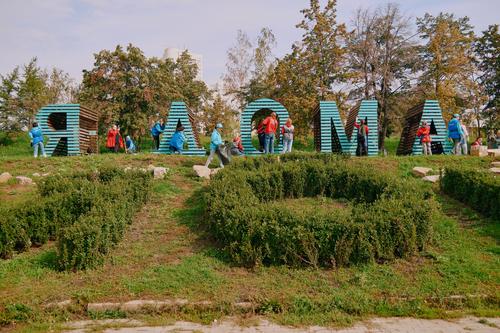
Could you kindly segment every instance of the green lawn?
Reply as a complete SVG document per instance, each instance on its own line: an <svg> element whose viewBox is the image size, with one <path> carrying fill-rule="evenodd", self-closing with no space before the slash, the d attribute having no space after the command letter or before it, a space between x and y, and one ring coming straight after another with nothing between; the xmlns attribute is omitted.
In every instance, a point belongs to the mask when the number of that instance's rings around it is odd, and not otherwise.
<svg viewBox="0 0 500 333"><path fill-rule="evenodd" d="M170 167L169 178L155 182L152 196L129 228L124 239L108 256L103 266L94 270L76 272L59 272L54 269L55 248L53 242L17 255L11 260L0 260L0 323L6 330L26 332L60 330L65 321L86 318L125 317L136 318L155 324L180 319L208 322L229 315L239 315L228 305L234 302L248 301L256 304L255 313L284 324L301 325L309 324L343 326L370 316L410 316L430 318L447 318L472 314L490 316L500 316L500 221L485 218L454 200L440 194L438 186L422 182L422 186L433 186L442 207L435 220L432 246L426 252L407 260L334 269L305 269L276 266L248 269L232 265L217 246L199 226L203 224L203 206L201 198L205 182L195 177L191 165L205 162L203 157L167 156L142 153L137 155L107 154L92 156L33 159L28 148L21 154L24 141L18 138L15 144L0 148L0 172L8 171L15 175L30 175L35 172L54 173L93 168L99 165L110 165L146 167L150 164ZM191 301L212 301L216 306L205 310L184 309L173 313L155 313L129 314L120 312L90 313L85 310L85 303L101 301L115 302L136 299L168 299L181 298ZM420 157L393 157L353 158L351 163L365 163L402 177L413 177L410 170L417 165L430 166L436 170L444 165L462 163L485 169L492 160L484 158L444 156ZM28 200L37 187L22 188L12 182L0 185L0 205L7 205L14 200ZM64 310L48 310L43 305L67 299L75 300L79 304ZM325 201L317 203L334 209L343 202ZM301 201L290 202L292 209L300 209ZM314 199L303 199L309 204L314 204ZM449 298L458 295L464 298Z"/></svg>

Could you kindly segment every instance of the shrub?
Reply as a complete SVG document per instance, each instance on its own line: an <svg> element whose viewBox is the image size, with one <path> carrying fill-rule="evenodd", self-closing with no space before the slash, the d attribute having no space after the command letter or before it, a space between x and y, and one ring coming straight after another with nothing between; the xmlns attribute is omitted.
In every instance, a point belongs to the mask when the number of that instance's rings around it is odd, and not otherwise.
<svg viewBox="0 0 500 333"><path fill-rule="evenodd" d="M401 181L393 176L376 172L368 167L350 166L341 157L327 158L296 157L285 162L279 162L264 158L240 162L244 167L239 169L233 165L217 174L211 182L205 197L208 228L227 253L236 263L245 265L272 264L338 266L407 257L424 248L431 238L431 218L436 205L431 191L423 189L413 180ZM299 211L292 212L280 199L287 198L314 197L319 196L350 199L353 204L344 209L324 211L315 207L304 207Z"/></svg>
<svg viewBox="0 0 500 333"><path fill-rule="evenodd" d="M73 270L93 267L102 262L105 254L120 241L128 224L132 222L132 217L147 199L150 187L151 175L137 171L125 172L115 168L108 168L88 173L79 173L63 176L59 175L48 177L39 184L40 197L0 213L0 256L4 258L11 256L14 250L21 251L28 249L32 244L40 245L51 239L57 239L57 258L60 269Z"/></svg>
<svg viewBox="0 0 500 333"><path fill-rule="evenodd" d="M479 170L469 167L458 167L446 167L444 175L441 181L442 190L447 194L460 201L468 205L487 216L494 217L500 216L500 178L487 171Z"/></svg>

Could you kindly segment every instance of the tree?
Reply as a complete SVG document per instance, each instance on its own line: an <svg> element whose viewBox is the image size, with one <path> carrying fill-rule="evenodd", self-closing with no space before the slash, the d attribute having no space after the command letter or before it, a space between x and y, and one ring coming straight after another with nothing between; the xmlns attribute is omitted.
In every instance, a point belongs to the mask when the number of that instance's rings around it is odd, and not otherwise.
<svg viewBox="0 0 500 333"><path fill-rule="evenodd" d="M22 66L22 72L17 66L12 72L5 75L0 75L1 80L0 93L0 129L7 131L13 131L31 127L37 112L44 105L57 103L74 102L74 93L76 89L72 80L67 73L55 68L48 74L47 70L39 67L36 58L32 58L28 64Z"/></svg>
<svg viewBox="0 0 500 333"><path fill-rule="evenodd" d="M252 44L247 34L241 30L237 31L236 45L230 48L227 52L226 72L223 77L223 88L225 95L229 97L231 103L233 103L234 107L241 110L245 104L245 98L241 93L242 87L248 85L250 79L250 75L252 64Z"/></svg>
<svg viewBox="0 0 500 333"><path fill-rule="evenodd" d="M499 113L500 105L500 37L498 24L490 25L486 31L483 31L482 35L475 43L476 62L481 72L478 81L487 96L487 101L484 106L479 112L482 118L486 120L488 129L496 129L500 128L500 117Z"/></svg>
<svg viewBox="0 0 500 333"><path fill-rule="evenodd" d="M235 120L235 113L234 109L230 107L224 99L221 94L222 93L216 91L211 99L205 103L203 113L200 119L201 123L205 126L203 127L205 135L210 135L217 123L223 123L225 131L229 136L237 128L237 124Z"/></svg>
<svg viewBox="0 0 500 333"><path fill-rule="evenodd" d="M348 42L349 66L351 70L351 81L355 87L351 92L351 97L368 99L375 98L379 104L379 148L384 149L385 138L390 134L390 129L397 118L399 103L395 103L404 91L410 89L413 76L417 69L418 61L417 47L413 39L409 18L402 15L398 5L394 4L388 4L372 12L358 9L354 23L354 29L350 34Z"/></svg>
<svg viewBox="0 0 500 333"><path fill-rule="evenodd" d="M332 85L339 82L343 82L346 78L346 71L344 71L345 49L342 45L347 36L346 29L344 24L337 24L336 17L336 0L328 0L324 8L321 8L319 0L310 0L310 7L302 10L304 18L296 27L300 28L304 30L301 43L299 46L299 54L301 59L307 66L303 69L307 70L301 74L309 76L320 98L325 99L328 95L332 93Z"/></svg>
<svg viewBox="0 0 500 333"><path fill-rule="evenodd" d="M118 122L125 131L139 140L148 131L150 120L166 114L170 103L174 100L184 100L196 113L201 106L202 97L208 90L204 83L195 79L197 74L198 68L187 52L183 53L175 63L168 59L146 58L141 50L130 43L125 50L119 44L114 51L103 50L96 54L94 66L91 70L85 70L79 99L93 108L100 111L101 133L112 123Z"/></svg>
<svg viewBox="0 0 500 333"><path fill-rule="evenodd" d="M469 17L455 18L453 14L441 13L437 16L427 14L422 18L417 18L417 26L421 38L428 42L421 47L422 71L419 84L420 88L428 98L434 98L439 100L441 107L450 118L453 113L459 112L464 105L464 101L467 96L464 85L469 84L471 79L468 74L472 72L473 61L473 45L474 37L473 28L469 23Z"/></svg>

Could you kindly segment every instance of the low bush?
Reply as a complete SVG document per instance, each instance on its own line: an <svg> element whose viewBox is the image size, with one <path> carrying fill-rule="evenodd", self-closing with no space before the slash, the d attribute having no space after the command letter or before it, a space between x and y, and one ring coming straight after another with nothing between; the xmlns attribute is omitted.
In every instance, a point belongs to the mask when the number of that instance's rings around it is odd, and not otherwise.
<svg viewBox="0 0 500 333"><path fill-rule="evenodd" d="M442 190L447 194L471 207L487 216L499 218L500 214L500 178L489 172L469 167L458 167L446 167L444 175L441 181Z"/></svg>
<svg viewBox="0 0 500 333"><path fill-rule="evenodd" d="M50 239L56 239L58 264L61 269L72 270L89 268L101 263L104 256L122 237L127 224L131 223L134 214L146 200L149 193L151 175L138 171L125 172L116 168L105 168L89 173L77 173L64 176L58 175L49 177L39 182L39 197L16 207L0 212L0 257L9 258L16 251L23 251L34 245L42 245Z"/></svg>
<svg viewBox="0 0 500 333"><path fill-rule="evenodd" d="M326 159L296 157L286 162L279 162L263 158L256 162L242 161L247 166L241 169L234 165L217 174L209 185L205 198L209 230L236 263L250 266L258 264L276 264L324 266L338 266L407 257L424 248L431 238L431 220L436 204L431 191L423 188L413 180L402 181L392 176L376 172L368 167L350 166L340 157ZM288 198L300 198L305 196L310 197L323 196L334 198L343 198L353 201L347 208L329 212L313 207L305 207L299 212L291 211L281 199Z"/></svg>

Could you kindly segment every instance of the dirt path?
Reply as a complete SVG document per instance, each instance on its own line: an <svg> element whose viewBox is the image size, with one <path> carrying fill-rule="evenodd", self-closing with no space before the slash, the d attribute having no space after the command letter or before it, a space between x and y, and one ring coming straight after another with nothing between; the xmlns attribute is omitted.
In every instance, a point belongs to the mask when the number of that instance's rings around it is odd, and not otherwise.
<svg viewBox="0 0 500 333"><path fill-rule="evenodd" d="M178 321L174 325L153 327L141 326L139 322L135 321L116 321L78 322L69 325L76 329L67 331L71 333L87 332L98 327L89 324L95 323L102 327L120 325L132 325L137 327L112 328L104 329L103 332L110 333L157 333L178 332L229 333L297 333L301 332L316 333L426 333L438 332L441 333L491 333L500 332L500 318L493 318L481 319L474 317L469 317L451 321L441 320L432 320L408 318L377 318L367 321L359 323L350 328L334 329L316 326L305 328L296 328L278 325L262 319L257 326L242 327L232 321L215 322L211 325L203 325L195 323Z"/></svg>

